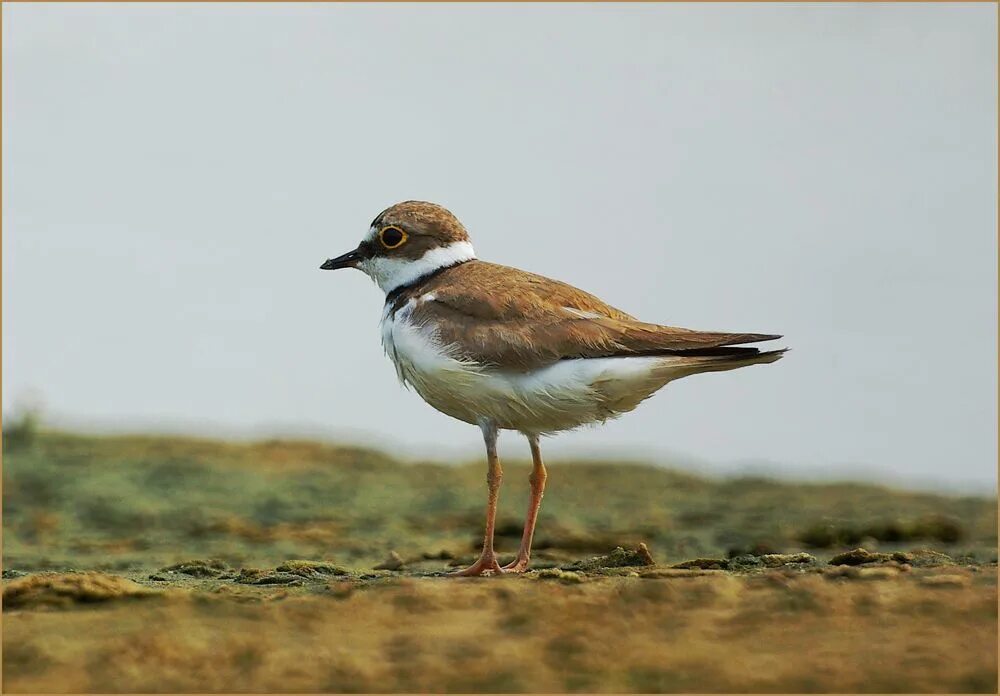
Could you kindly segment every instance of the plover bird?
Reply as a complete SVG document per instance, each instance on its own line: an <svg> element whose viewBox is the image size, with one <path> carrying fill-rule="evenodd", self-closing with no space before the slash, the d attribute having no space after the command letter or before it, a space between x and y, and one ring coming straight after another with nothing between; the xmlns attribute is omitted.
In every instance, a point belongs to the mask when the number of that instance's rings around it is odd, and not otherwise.
<svg viewBox="0 0 1000 696"><path fill-rule="evenodd" d="M382 344L400 379L438 411L480 428L486 445L488 497L485 536L480 559L455 575L483 575L523 572L528 566L534 529L547 478L539 446L539 437L610 419L630 411L669 382L689 375L775 362L786 349L763 351L742 345L781 338L770 334L697 331L642 322L573 286L535 274L478 260L463 224L445 208L428 202L408 201L391 206L377 216L357 248L322 264L321 269L357 268L369 275L386 294L381 323ZM496 445L500 429L516 430L527 436L533 460L530 503L516 560L501 568L493 547L495 517L502 473Z"/></svg>

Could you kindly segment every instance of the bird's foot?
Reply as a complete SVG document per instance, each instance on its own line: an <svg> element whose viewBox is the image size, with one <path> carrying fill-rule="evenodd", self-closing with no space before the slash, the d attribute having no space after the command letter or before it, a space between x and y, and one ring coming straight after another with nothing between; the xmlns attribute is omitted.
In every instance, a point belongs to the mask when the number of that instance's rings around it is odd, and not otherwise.
<svg viewBox="0 0 1000 696"><path fill-rule="evenodd" d="M517 555L519 556L512 562L502 567L502 571L505 573L518 574L525 572L528 568L529 564L529 558L526 556Z"/></svg>
<svg viewBox="0 0 1000 696"><path fill-rule="evenodd" d="M448 573L448 576L456 577L500 575L504 573L504 569L499 566L495 554L486 554L484 553L473 565L461 570Z"/></svg>

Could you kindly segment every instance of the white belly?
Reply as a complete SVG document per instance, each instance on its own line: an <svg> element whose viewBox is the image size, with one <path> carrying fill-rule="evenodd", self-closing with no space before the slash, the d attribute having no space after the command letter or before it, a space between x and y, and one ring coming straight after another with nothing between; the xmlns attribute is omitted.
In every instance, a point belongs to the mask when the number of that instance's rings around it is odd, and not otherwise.
<svg viewBox="0 0 1000 696"><path fill-rule="evenodd" d="M672 379L683 375L668 357L630 357L563 360L539 369L525 372L496 370L456 359L450 349L437 341L431 329L416 326L409 321L412 304L400 309L393 318L384 317L382 324L383 346L394 363L400 380L415 389L425 401L441 412L468 423L476 424L485 419L501 428L530 433L556 432L606 420L631 410Z"/></svg>

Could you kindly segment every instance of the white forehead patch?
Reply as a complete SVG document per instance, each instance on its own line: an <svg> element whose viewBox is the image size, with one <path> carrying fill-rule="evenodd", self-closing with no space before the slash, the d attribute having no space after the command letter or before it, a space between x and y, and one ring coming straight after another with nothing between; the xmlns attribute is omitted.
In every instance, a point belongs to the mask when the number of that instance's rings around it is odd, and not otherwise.
<svg viewBox="0 0 1000 696"><path fill-rule="evenodd" d="M436 247L428 250L418 259L391 258L380 256L367 259L358 264L358 268L370 276L386 294L398 288L412 283L424 276L444 268L477 258L470 241L458 241L443 247ZM370 229L369 236L374 233Z"/></svg>

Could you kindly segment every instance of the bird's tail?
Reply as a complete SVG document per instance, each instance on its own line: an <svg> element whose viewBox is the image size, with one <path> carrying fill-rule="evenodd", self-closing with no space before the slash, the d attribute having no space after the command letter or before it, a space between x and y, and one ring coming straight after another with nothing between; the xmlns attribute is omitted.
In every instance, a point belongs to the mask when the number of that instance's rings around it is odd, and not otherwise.
<svg viewBox="0 0 1000 696"><path fill-rule="evenodd" d="M671 365L685 376L705 372L726 371L751 365L772 363L782 358L789 348L762 352L755 348L749 347L731 347L727 348L706 349L697 351L698 355L687 355L674 358Z"/></svg>

